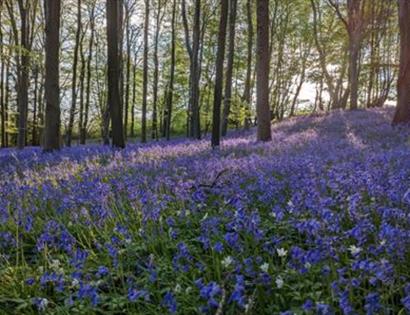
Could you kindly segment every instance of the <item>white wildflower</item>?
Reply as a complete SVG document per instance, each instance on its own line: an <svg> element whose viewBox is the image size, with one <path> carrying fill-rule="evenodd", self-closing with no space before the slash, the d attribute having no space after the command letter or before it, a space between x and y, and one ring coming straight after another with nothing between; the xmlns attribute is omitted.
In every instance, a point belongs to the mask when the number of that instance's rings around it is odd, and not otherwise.
<svg viewBox="0 0 410 315"><path fill-rule="evenodd" d="M180 284L177 284L174 289L175 293L177 293L181 292L182 289Z"/></svg>
<svg viewBox="0 0 410 315"><path fill-rule="evenodd" d="M277 248L277 253L279 257L285 257L287 254L288 253L287 250L286 250L283 248L279 248L278 250Z"/></svg>
<svg viewBox="0 0 410 315"><path fill-rule="evenodd" d="M50 264L50 268L54 270L58 270L60 266L60 261L57 259L53 259Z"/></svg>
<svg viewBox="0 0 410 315"><path fill-rule="evenodd" d="M356 245L352 245L349 247L349 251L350 251L352 255L356 255L360 253L362 250L362 248L358 247L354 246Z"/></svg>
<svg viewBox="0 0 410 315"><path fill-rule="evenodd" d="M269 268L269 263L265 263L261 265L260 268L263 272L267 273Z"/></svg>
<svg viewBox="0 0 410 315"><path fill-rule="evenodd" d="M277 288L281 289L283 287L284 283L284 281L282 277L280 276L278 276L275 281Z"/></svg>
<svg viewBox="0 0 410 315"><path fill-rule="evenodd" d="M233 258L230 256L228 256L224 258L221 263L222 263L222 264L225 268L229 267L232 263L233 262Z"/></svg>
<svg viewBox="0 0 410 315"><path fill-rule="evenodd" d="M79 280L75 278L76 279L73 279L71 284L73 287L77 287L79 284Z"/></svg>
<svg viewBox="0 0 410 315"><path fill-rule="evenodd" d="M245 314L249 312L250 307L250 303L245 304L245 308L244 306L245 310Z"/></svg>

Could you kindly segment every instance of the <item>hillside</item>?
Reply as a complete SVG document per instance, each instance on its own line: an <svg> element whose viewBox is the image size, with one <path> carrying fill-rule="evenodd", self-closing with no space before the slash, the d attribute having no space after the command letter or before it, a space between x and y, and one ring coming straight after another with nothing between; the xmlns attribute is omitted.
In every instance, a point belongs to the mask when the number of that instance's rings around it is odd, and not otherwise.
<svg viewBox="0 0 410 315"><path fill-rule="evenodd" d="M130 144L122 151L95 145L66 148L58 153L43 154L38 148L27 148L20 152L10 149L0 151L0 309L6 312L18 308L20 313L33 313L36 308L51 313L105 313L155 314L165 312L183 314L329 314L337 313L402 314L410 307L410 130L403 127L391 128L392 109L337 111L324 115L293 118L272 126L272 143L256 143L254 131L232 133L218 150L211 150L208 139L198 142L183 140L153 142L147 145Z"/></svg>

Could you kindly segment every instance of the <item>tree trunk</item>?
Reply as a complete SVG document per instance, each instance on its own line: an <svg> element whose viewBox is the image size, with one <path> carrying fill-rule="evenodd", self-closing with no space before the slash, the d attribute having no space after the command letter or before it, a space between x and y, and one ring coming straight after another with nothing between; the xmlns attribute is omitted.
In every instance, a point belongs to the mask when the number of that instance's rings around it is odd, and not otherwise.
<svg viewBox="0 0 410 315"><path fill-rule="evenodd" d="M400 37L401 42L400 45L400 67L397 87L398 97L396 112L393 120L393 124L406 123L410 123L410 51L410 2L407 0L399 0L399 15Z"/></svg>
<svg viewBox="0 0 410 315"><path fill-rule="evenodd" d="M211 143L213 148L220 145L221 111L222 94L223 84L223 71L225 51L226 34L228 15L229 4L229 0L220 0L220 5L221 9L219 26L218 37L218 44L215 69L216 67L216 74L214 92L213 114L212 127L212 136Z"/></svg>
<svg viewBox="0 0 410 315"><path fill-rule="evenodd" d="M120 62L121 54L119 50L119 40L118 36L119 32L119 18L121 2L116 0L107 0L106 6L107 10L107 31L108 53L108 105L111 117L112 133L112 146L119 148L124 148L125 146L123 130L123 124L121 103L120 90Z"/></svg>
<svg viewBox="0 0 410 315"><path fill-rule="evenodd" d="M125 91L124 114L124 137L127 138L128 134L128 114L129 110L130 88L131 65L131 43L130 20L131 16L130 7L129 9L127 5L126 10L126 23L125 27L126 37L126 49L127 53L126 58L126 74Z"/></svg>
<svg viewBox="0 0 410 315"><path fill-rule="evenodd" d="M44 151L51 151L60 149L60 115L59 92L59 36L61 5L60 0L44 0L46 27L46 40L45 83L45 93L46 109L44 139L44 143L43 147Z"/></svg>
<svg viewBox="0 0 410 315"><path fill-rule="evenodd" d="M86 63L85 54L83 50L83 43L81 40L80 51L80 59L81 63L80 68L80 78L79 76L80 85L79 90L80 88L80 100L79 115L80 113L78 128L80 136L80 142L81 144L81 139L82 127L84 123L84 89L85 83Z"/></svg>
<svg viewBox="0 0 410 315"><path fill-rule="evenodd" d="M10 96L10 61L8 58L6 62L5 74L5 78L4 99L4 108L6 126L9 121L9 117L8 113ZM9 147L9 135L6 127L5 132L5 147ZM11 55L11 53L12 47L10 46L8 50L9 55ZM10 42L12 37L11 32L10 31L10 37L9 35Z"/></svg>
<svg viewBox="0 0 410 315"><path fill-rule="evenodd" d="M201 29L200 31L201 13L201 0L195 0L195 7L194 19L193 32L192 54L191 73L191 78L190 99L189 104L191 111L190 116L190 133L192 138L200 140L201 136L200 120L199 101L199 94L200 66L199 60L200 44L200 37Z"/></svg>
<svg viewBox="0 0 410 315"><path fill-rule="evenodd" d="M359 70L358 66L359 56L360 47L358 42L354 39L350 39L349 48L349 68L350 102L350 109L354 110L358 108L358 99L359 79Z"/></svg>
<svg viewBox="0 0 410 315"><path fill-rule="evenodd" d="M132 74L133 80L133 95L131 109L131 129L130 134L131 138L134 138L135 136L135 113L136 93L136 85L137 67L136 62L137 58L137 54L136 51L134 57L133 72L133 76Z"/></svg>
<svg viewBox="0 0 410 315"><path fill-rule="evenodd" d="M39 71L39 67L40 66L36 65L33 71L34 73L34 81L33 102L33 111L32 132L32 142L31 142L33 146L37 146L38 144L37 131L37 127L38 121L37 123L38 117L38 95Z"/></svg>
<svg viewBox="0 0 410 315"><path fill-rule="evenodd" d="M156 21L156 27L154 43L154 76L153 81L154 79L153 86L153 102L152 125L152 129L151 131L152 135L152 139L158 140L157 112L158 102L158 92L159 70L158 50L161 18L161 9L162 1L158 0L157 12Z"/></svg>
<svg viewBox="0 0 410 315"><path fill-rule="evenodd" d="M234 62L235 48L235 32L237 4L237 0L230 0L229 3L229 37L228 60L227 70L226 74L225 87L224 107L223 111L222 132L222 136L226 136L228 128L230 109L231 105L232 89L232 82Z"/></svg>
<svg viewBox="0 0 410 315"><path fill-rule="evenodd" d="M143 65L143 92L142 111L141 142L144 143L147 141L146 133L147 133L146 127L147 125L146 119L147 111L147 105L148 71L148 32L149 24L150 4L150 0L145 0L145 12L144 35L144 42Z"/></svg>
<svg viewBox="0 0 410 315"><path fill-rule="evenodd" d="M248 39L247 46L247 66L245 84L243 98L244 103L245 101L245 118L244 123L245 129L249 129L251 122L251 90L252 73L253 39L254 36L253 21L252 0L247 0L246 6L247 10Z"/></svg>
<svg viewBox="0 0 410 315"><path fill-rule="evenodd" d="M173 100L174 88L175 66L176 58L176 2L178 0L173 0L172 23L171 27L172 27L171 51L171 57L170 78L167 93L166 101L166 105L164 117L165 124L164 125L165 136L167 140L170 140L171 127L172 115Z"/></svg>
<svg viewBox="0 0 410 315"><path fill-rule="evenodd" d="M78 58L80 43L80 38L82 25L81 20L81 0L77 0L77 24L76 35L75 39L73 63L72 68L73 72L72 73L71 100L71 104L66 139L66 144L69 148L71 146L75 115L76 108L77 92L77 72Z"/></svg>
<svg viewBox="0 0 410 315"><path fill-rule="evenodd" d="M257 76L257 141L271 141L271 125L269 101L269 67L270 65L269 58L269 0L257 0Z"/></svg>
<svg viewBox="0 0 410 315"><path fill-rule="evenodd" d="M93 1L90 15L90 27L91 35L89 43L88 55L87 62L87 73L86 94L85 111L84 116L84 120L80 132L80 144L85 144L87 136L87 131L89 116L90 103L91 89L91 65L93 52L95 32L95 8L96 4Z"/></svg>
<svg viewBox="0 0 410 315"><path fill-rule="evenodd" d="M29 2L25 2L24 0L18 0L21 22L21 33L20 44L22 49L20 61L20 66L18 69L17 82L18 80L17 88L18 114L18 139L17 143L19 150L25 147L27 139L27 123L28 101L29 74L30 68L30 53L29 36L30 32L29 13Z"/></svg>
<svg viewBox="0 0 410 315"><path fill-rule="evenodd" d="M5 94L4 85L4 78L5 70L6 58L3 57L3 37L4 39L2 27L0 27L0 54L1 58L0 75L0 103L1 119L0 124L1 122L1 130L0 128L1 136L1 147L6 147L6 121L5 102L4 98ZM0 25L2 25L2 19L3 1L0 1Z"/></svg>

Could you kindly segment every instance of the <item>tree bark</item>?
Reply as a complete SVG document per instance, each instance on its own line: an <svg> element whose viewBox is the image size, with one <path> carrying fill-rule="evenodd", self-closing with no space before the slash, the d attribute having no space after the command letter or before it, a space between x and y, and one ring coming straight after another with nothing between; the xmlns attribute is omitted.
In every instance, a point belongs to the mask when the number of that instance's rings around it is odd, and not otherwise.
<svg viewBox="0 0 410 315"><path fill-rule="evenodd" d="M171 25L172 29L171 48L171 61L170 74L170 78L168 86L166 100L166 104L164 118L164 123L165 121L164 128L165 136L167 140L170 140L172 113L173 102L174 88L175 67L176 59L176 2L178 0L173 0L172 19Z"/></svg>
<svg viewBox="0 0 410 315"><path fill-rule="evenodd" d="M201 34L201 0L196 0L195 4L194 23L192 37L192 55L191 70L190 81L191 85L190 90L189 104L190 112L190 134L192 138L197 139L201 139L201 125L199 107L199 89L200 67L199 57Z"/></svg>
<svg viewBox="0 0 410 315"><path fill-rule="evenodd" d="M246 6L247 10L248 39L247 44L247 66L245 84L243 98L244 103L245 101L245 119L244 123L245 129L249 129L251 122L250 112L251 110L251 88L252 72L253 38L254 37L253 22L252 0L247 0Z"/></svg>
<svg viewBox="0 0 410 315"><path fill-rule="evenodd" d="M237 4L237 0L230 0L229 3L229 39L228 58L228 62L226 74L225 87L224 107L223 111L222 132L222 136L226 136L228 128L230 110L231 106L232 90L232 82L234 62L235 48L235 33Z"/></svg>
<svg viewBox="0 0 410 315"><path fill-rule="evenodd" d="M359 61L360 43L356 41L357 40L352 38L349 42L349 68L350 102L350 109L354 110L358 108L358 103L359 81L359 69L358 65Z"/></svg>
<svg viewBox="0 0 410 315"><path fill-rule="evenodd" d="M212 127L212 135L211 144L213 148L220 146L221 110L222 95L223 83L223 69L225 53L226 32L228 16L229 0L220 0L220 5L221 9L219 26L218 37L218 44L216 62L215 69L216 67L216 74L214 92L213 114Z"/></svg>
<svg viewBox="0 0 410 315"><path fill-rule="evenodd" d="M95 9L96 3L92 1L91 5L92 5L90 13L90 29L91 35L89 43L88 55L87 60L87 73L86 94L85 111L84 116L84 120L80 132L80 144L84 144L86 143L88 123L89 117L90 102L91 92L91 79L92 75L91 70L91 64L92 60L94 43L95 33Z"/></svg>
<svg viewBox="0 0 410 315"><path fill-rule="evenodd" d="M28 101L29 76L30 66L30 47L29 43L30 31L29 15L30 5L29 1L19 0L18 3L20 13L21 25L21 32L20 45L22 49L20 61L20 65L18 68L18 79L17 90L18 110L19 114L18 119L18 139L17 143L19 150L25 147L27 140L27 123Z"/></svg>
<svg viewBox="0 0 410 315"><path fill-rule="evenodd" d="M33 102L33 111L32 132L32 139L31 144L36 147L39 143L38 142L37 131L37 127L38 121L37 123L38 117L38 95L39 75L39 67L37 64L33 70L34 74L34 81Z"/></svg>
<svg viewBox="0 0 410 315"><path fill-rule="evenodd" d="M393 124L406 123L410 123L410 18L409 20L410 12L410 2L407 0L399 0L399 15L400 41L400 65L399 76L397 85L398 97L396 112L393 120Z"/></svg>
<svg viewBox="0 0 410 315"><path fill-rule="evenodd" d="M126 58L126 78L125 87L124 122L124 137L127 138L128 134L128 115L129 111L130 91L131 66L131 32L130 28L131 26L130 21L133 7L134 6L127 2L126 9L125 23L126 41L126 49L127 53Z"/></svg>
<svg viewBox="0 0 410 315"><path fill-rule="evenodd" d="M147 131L146 129L147 123L146 119L147 111L147 106L148 72L148 49L149 51L148 42L148 32L149 24L150 4L150 0L145 0L145 12L144 35L144 41L143 64L143 92L142 111L141 142L144 143L148 140L146 135Z"/></svg>
<svg viewBox="0 0 410 315"><path fill-rule="evenodd" d="M133 73L132 78L133 76L133 90L132 94L133 94L132 100L131 111L131 129L130 134L131 138L134 138L135 136L135 113L136 93L136 85L137 67L136 63L137 59L137 54L135 51L134 56Z"/></svg>
<svg viewBox="0 0 410 315"><path fill-rule="evenodd" d="M44 139L44 143L43 147L44 151L51 151L60 149L60 122L59 85L59 36L61 5L60 0L44 0L46 27L46 50L45 73L45 97L46 105Z"/></svg>
<svg viewBox="0 0 410 315"><path fill-rule="evenodd" d="M270 54L269 51L269 0L257 0L257 76L257 141L271 141L271 125L269 101L269 68L270 64L269 59Z"/></svg>
<svg viewBox="0 0 410 315"><path fill-rule="evenodd" d="M108 106L110 111L112 130L112 146L119 148L125 148L121 102L120 91L120 64L121 54L119 50L119 40L118 36L120 27L119 22L120 7L122 5L121 1L113 0L107 0L106 4L107 12L107 31L108 53Z"/></svg>
<svg viewBox="0 0 410 315"><path fill-rule="evenodd" d="M66 144L69 148L71 146L75 115L76 111L77 91L77 73L78 57L80 44L81 30L82 26L81 19L81 0L77 0L77 24L75 42L74 49L74 53L72 69L73 70L72 75L71 98L71 103L69 119L68 128L67 126Z"/></svg>
<svg viewBox="0 0 410 315"><path fill-rule="evenodd" d="M85 85L86 65L86 62L85 53L83 49L83 42L81 39L80 52L80 75L79 79L80 83L79 89L80 93L80 100L79 105L80 103L79 112L79 119L78 128L80 136L79 139L81 145L81 137L82 129L84 122L84 101L85 93L84 89Z"/></svg>
<svg viewBox="0 0 410 315"><path fill-rule="evenodd" d="M158 92L159 70L159 61L158 52L159 38L161 22L161 11L162 1L158 0L156 20L156 26L154 44L154 62L153 95L153 103L152 124L152 128L151 133L152 139L158 140L158 120L157 116L158 98Z"/></svg>
<svg viewBox="0 0 410 315"><path fill-rule="evenodd" d="M3 57L3 41L4 39L3 30L1 26L2 25L3 1L0 0L0 54L1 58L0 63L1 61L0 72L0 102L1 122L0 120L1 126L1 130L0 128L1 136L1 147L6 147L6 121L5 102L4 98L5 94L4 85L4 76L5 72L6 58Z"/></svg>

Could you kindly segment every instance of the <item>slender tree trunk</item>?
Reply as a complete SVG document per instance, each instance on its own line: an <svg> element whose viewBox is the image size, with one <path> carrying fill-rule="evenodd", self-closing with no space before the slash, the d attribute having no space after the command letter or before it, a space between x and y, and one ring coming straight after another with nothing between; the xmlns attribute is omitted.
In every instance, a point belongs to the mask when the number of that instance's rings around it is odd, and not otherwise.
<svg viewBox="0 0 410 315"><path fill-rule="evenodd" d="M198 140L201 138L200 121L199 98L199 93L200 65L199 61L200 43L200 37L201 29L200 31L201 13L201 0L195 0L195 11L194 16L193 35L192 54L191 77L190 102L191 114L190 129L191 137Z"/></svg>
<svg viewBox="0 0 410 315"><path fill-rule="evenodd" d="M350 109L354 110L358 108L358 100L359 80L359 69L358 65L359 59L359 54L360 48L359 43L355 40L351 38L349 46L349 71L350 93Z"/></svg>
<svg viewBox="0 0 410 315"><path fill-rule="evenodd" d="M18 110L19 114L18 119L18 139L17 143L19 150L25 147L27 140L27 123L28 101L29 74L30 70L30 54L29 37L30 33L29 12L29 5L30 3L23 0L18 0L21 22L21 33L20 44L22 49L20 61L20 67L18 67L18 81L17 88Z"/></svg>
<svg viewBox="0 0 410 315"><path fill-rule="evenodd" d="M172 113L173 102L174 88L175 67L176 59L176 2L178 0L173 0L172 23L171 28L172 26L171 50L171 57L170 78L169 83L167 91L166 104L164 119L165 123L164 126L165 136L167 140L170 140Z"/></svg>
<svg viewBox="0 0 410 315"><path fill-rule="evenodd" d="M397 85L398 97L396 112L393 120L393 124L404 123L410 122L410 51L410 2L407 0L399 0L399 15L400 37L401 42L400 45L400 67L398 81Z"/></svg>
<svg viewBox="0 0 410 315"><path fill-rule="evenodd" d="M39 89L37 97L38 97L37 103L38 105L38 118L37 145L42 145L42 141L44 140L44 133L45 117L44 90L45 86L44 77L44 71L40 71L41 76L39 82Z"/></svg>
<svg viewBox="0 0 410 315"><path fill-rule="evenodd" d="M157 112L158 102L158 92L159 70L158 50L161 18L161 11L162 1L158 0L157 12L156 21L156 27L154 43L154 76L153 81L154 79L153 86L153 104L152 125L152 139L158 140Z"/></svg>
<svg viewBox="0 0 410 315"><path fill-rule="evenodd" d="M80 75L79 79L80 83L80 94L79 121L78 128L80 136L80 144L81 142L81 137L82 127L84 123L84 94L86 67L86 63L85 54L83 50L83 44L81 40L80 51L80 59L81 63L80 68Z"/></svg>
<svg viewBox="0 0 410 315"><path fill-rule="evenodd" d="M38 113L38 97L39 69L38 65L36 65L34 71L33 69L34 75L34 81L33 102L33 112L32 133L32 145L34 146L38 145L37 130L38 121L37 123Z"/></svg>
<svg viewBox="0 0 410 315"><path fill-rule="evenodd" d="M125 85L124 82L124 70L123 72L124 64L123 48L124 46L124 0L120 0L122 1L117 1L118 3L118 35L117 33L118 39L119 61L119 91L120 99L121 117L124 118L124 112L123 114L124 106L124 101L125 103L124 96L125 95L124 90ZM122 126L124 126L124 122L123 121ZM125 141L126 140L124 136L124 143Z"/></svg>
<svg viewBox="0 0 410 315"><path fill-rule="evenodd" d="M44 0L46 27L46 36L45 89L46 112L43 151L51 151L60 149L60 115L59 92L59 36L61 5L60 0Z"/></svg>
<svg viewBox="0 0 410 315"><path fill-rule="evenodd" d="M84 144L86 143L88 123L89 117L90 102L91 92L91 79L92 75L91 70L91 64L92 60L94 43L95 33L95 8L96 4L93 1L90 16L90 29L91 35L89 43L88 55L87 62L87 73L86 94L85 111L83 124L82 124L80 132L80 144Z"/></svg>
<svg viewBox="0 0 410 315"><path fill-rule="evenodd" d="M131 138L134 138L135 136L135 114L136 94L136 86L137 68L137 64L136 66L137 58L137 54L136 51L134 57L133 72L133 76L132 74L133 82L133 93L131 109L131 129L130 134Z"/></svg>
<svg viewBox="0 0 410 315"><path fill-rule="evenodd" d="M218 37L218 44L215 69L216 67L216 73L214 93L213 115L212 126L212 136L211 143L213 148L220 145L221 112L222 93L223 85L223 71L225 52L226 33L227 25L229 4L229 0L220 0L220 5L221 9L219 26Z"/></svg>
<svg viewBox="0 0 410 315"><path fill-rule="evenodd" d="M82 24L81 17L81 0L77 0L77 24L75 41L74 50L74 56L72 68L73 72L72 73L71 99L71 104L67 131L66 140L66 144L69 148L71 146L75 115L76 111L77 91L77 70L80 41Z"/></svg>
<svg viewBox="0 0 410 315"><path fill-rule="evenodd" d="M5 81L4 102L4 107L5 119L6 125L9 121L9 117L8 113L10 96L10 61L8 58L7 61L5 71ZM9 136L6 127L5 132L5 147L9 147ZM11 45L8 50L9 54L10 56L11 54ZM11 41L11 32L9 38Z"/></svg>
<svg viewBox="0 0 410 315"><path fill-rule="evenodd" d="M269 67L270 65L269 58L269 0L257 0L257 106L257 137L258 141L271 141L271 125L269 101Z"/></svg>
<svg viewBox="0 0 410 315"><path fill-rule="evenodd" d="M0 54L1 58L0 63L1 61L0 72L0 103L1 119L0 124L1 122L1 130L0 128L1 136L1 147L6 147L6 121L5 102L4 98L5 94L4 87L4 76L5 72L6 58L3 57L3 38L4 40L3 31L1 26L2 24L3 2L4 1L0 0Z"/></svg>
<svg viewBox="0 0 410 315"><path fill-rule="evenodd" d="M121 54L119 48L119 38L118 38L120 23L119 15L121 10L122 2L115 0L107 0L106 4L107 12L107 31L108 53L108 105L110 112L112 128L112 146L119 148L125 148L121 102L120 89L120 64Z"/></svg>
<svg viewBox="0 0 410 315"><path fill-rule="evenodd" d="M129 12L129 8L127 6L126 13L126 30L125 28L126 34L126 48L127 52L126 61L126 74L125 93L124 116L124 137L127 138L128 134L128 117L129 107L130 91L130 87L131 65L131 42L130 21L131 15L130 17L131 12Z"/></svg>
<svg viewBox="0 0 410 315"><path fill-rule="evenodd" d="M144 144L147 140L147 132L146 128L147 124L146 118L147 112L147 107L148 73L148 49L149 51L148 42L148 32L149 24L150 4L150 0L145 0L145 12L144 35L144 42L143 65L143 92L142 113L141 140Z"/></svg>
<svg viewBox="0 0 410 315"><path fill-rule="evenodd" d="M222 136L226 136L228 128L229 117L231 104L232 92L232 82L234 62L235 48L235 33L237 4L237 0L229 0L229 11L230 9L229 18L229 37L228 60L227 70L226 74L225 87L224 107L223 111L222 132Z"/></svg>
<svg viewBox="0 0 410 315"><path fill-rule="evenodd" d="M185 43L186 47L189 57L190 62L189 81L189 99L187 108L186 127L186 137L193 137L191 128L192 112L192 100L193 94L192 95L193 72L193 54L189 32L189 29L186 8L186 4L185 0L181 0L181 11L184 31L185 37Z"/></svg>
<svg viewBox="0 0 410 315"><path fill-rule="evenodd" d="M252 73L253 39L254 36L253 21L252 0L247 0L246 4L248 33L247 50L247 63L245 84L243 98L244 103L245 101L245 118L244 123L245 129L249 129L251 122L250 111L251 113L251 89Z"/></svg>

